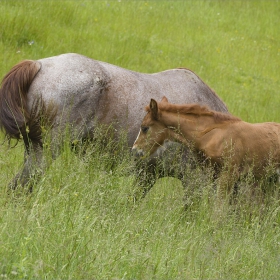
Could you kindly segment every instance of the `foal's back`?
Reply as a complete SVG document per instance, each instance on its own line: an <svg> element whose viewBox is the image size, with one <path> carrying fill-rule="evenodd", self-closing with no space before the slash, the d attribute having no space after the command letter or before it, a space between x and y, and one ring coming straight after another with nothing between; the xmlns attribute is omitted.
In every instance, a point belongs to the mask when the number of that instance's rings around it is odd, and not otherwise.
<svg viewBox="0 0 280 280"><path fill-rule="evenodd" d="M270 159L277 163L277 165L280 164L280 124L272 122L259 123L253 124L241 121L239 122L233 123L227 127L224 131L225 137L230 144L231 139L234 146L234 151L233 155L235 162L240 164L245 158L248 164L254 164L255 168L259 170L263 169L264 165L266 165L269 159Z"/></svg>

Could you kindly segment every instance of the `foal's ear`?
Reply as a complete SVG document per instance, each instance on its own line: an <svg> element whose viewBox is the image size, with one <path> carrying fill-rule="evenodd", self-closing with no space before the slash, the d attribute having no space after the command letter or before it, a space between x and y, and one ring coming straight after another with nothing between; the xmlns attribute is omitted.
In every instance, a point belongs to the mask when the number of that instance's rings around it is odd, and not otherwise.
<svg viewBox="0 0 280 280"><path fill-rule="evenodd" d="M162 100L160 101L163 102L168 102L168 100L166 96L163 96Z"/></svg>
<svg viewBox="0 0 280 280"><path fill-rule="evenodd" d="M158 107L157 102L153 99L151 99L150 104L150 108L152 115L153 118L156 119L158 118Z"/></svg>

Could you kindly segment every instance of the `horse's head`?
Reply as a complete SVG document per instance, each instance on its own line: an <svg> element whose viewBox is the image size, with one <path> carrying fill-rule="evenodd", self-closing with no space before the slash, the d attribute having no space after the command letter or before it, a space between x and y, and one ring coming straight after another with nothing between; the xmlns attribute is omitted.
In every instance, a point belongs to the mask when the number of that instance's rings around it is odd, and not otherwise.
<svg viewBox="0 0 280 280"><path fill-rule="evenodd" d="M154 99L151 99L149 106L146 107L147 113L142 122L138 136L134 143L132 149L133 153L137 156L143 157L147 157L154 154L158 148L163 146L164 142L168 139L168 130L166 126L161 122L161 113L159 109L158 104ZM167 98L164 96L161 102L168 102Z"/></svg>

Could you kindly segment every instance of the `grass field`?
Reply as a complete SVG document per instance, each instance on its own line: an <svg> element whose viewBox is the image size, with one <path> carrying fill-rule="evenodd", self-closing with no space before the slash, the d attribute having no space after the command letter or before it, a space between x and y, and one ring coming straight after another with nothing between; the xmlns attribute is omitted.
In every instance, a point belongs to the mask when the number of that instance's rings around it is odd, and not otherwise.
<svg viewBox="0 0 280 280"><path fill-rule="evenodd" d="M97 145L92 145L83 158L73 154L67 146L62 154L39 181L30 195L19 189L13 193L7 193L7 185L23 163L23 147L21 142L14 148L9 148L6 143L0 147L0 279L278 279L280 275L280 199L278 186L265 186L267 190L262 204L247 198L245 193L239 196L235 211L229 209L222 213L217 213L215 206L213 182L200 178L200 169L189 173L192 188L185 190L176 178L160 178L145 199L135 202L132 197L135 189L134 177L127 172L132 164L129 155L125 155L115 170L109 170L111 155ZM13 65L24 59L37 59L69 52L75 52L136 71L150 73L177 67L189 68L199 75L226 103L231 113L249 122L280 121L280 78L280 1L270 1L72 1L0 1L0 78L4 76ZM189 208L185 210L183 197L187 192Z"/></svg>

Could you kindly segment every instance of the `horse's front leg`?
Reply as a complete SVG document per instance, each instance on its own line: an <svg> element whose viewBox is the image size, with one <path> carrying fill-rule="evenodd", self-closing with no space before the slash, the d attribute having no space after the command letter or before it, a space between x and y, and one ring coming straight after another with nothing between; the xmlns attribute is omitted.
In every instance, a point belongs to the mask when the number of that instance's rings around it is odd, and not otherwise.
<svg viewBox="0 0 280 280"><path fill-rule="evenodd" d="M145 197L155 183L157 178L156 169L156 167L154 163L141 162L137 162L136 165L137 167L135 168L136 176L136 187L134 191L134 200L137 200Z"/></svg>

